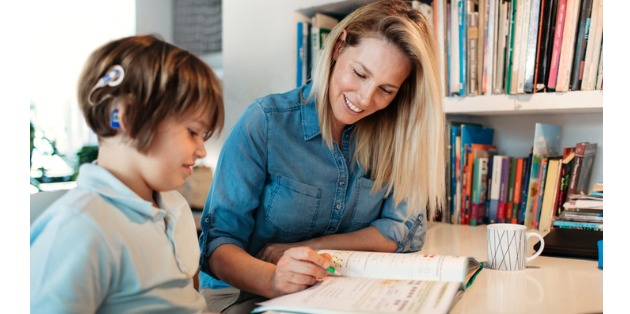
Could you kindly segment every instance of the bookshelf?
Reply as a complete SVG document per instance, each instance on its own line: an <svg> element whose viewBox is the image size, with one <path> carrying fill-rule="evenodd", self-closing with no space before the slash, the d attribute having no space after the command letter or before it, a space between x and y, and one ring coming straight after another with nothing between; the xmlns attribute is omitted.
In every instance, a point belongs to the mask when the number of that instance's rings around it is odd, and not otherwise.
<svg viewBox="0 0 630 314"><path fill-rule="evenodd" d="M444 98L444 108L447 118L451 120L481 123L485 126L495 128L495 137L494 141L500 153L514 156L526 156L533 142L535 124L538 122L559 124L562 128L561 146L572 146L581 141L589 141L598 143L598 149L595 163L589 186L603 181L603 90L592 91L544 92L529 94L517 94L513 95L501 94L466 96L453 96ZM332 1L319 5L300 7L295 12L310 18L317 12L325 13L338 18L342 18L360 5L372 0L347 0L345 1ZM432 1L420 1L429 4Z"/></svg>

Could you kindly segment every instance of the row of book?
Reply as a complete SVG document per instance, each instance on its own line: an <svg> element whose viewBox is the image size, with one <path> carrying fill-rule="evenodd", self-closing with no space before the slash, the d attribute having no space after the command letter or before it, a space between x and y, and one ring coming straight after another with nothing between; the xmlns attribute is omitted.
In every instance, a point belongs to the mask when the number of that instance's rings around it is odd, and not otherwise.
<svg viewBox="0 0 630 314"><path fill-rule="evenodd" d="M495 223L515 223L546 232L553 227L554 222L564 210L566 202L588 194L590 177L597 148L597 143L581 142L572 146L560 147L560 125L537 123L532 148L528 156L511 156L498 153L497 147L493 144L494 130L480 124L451 122L448 137L450 161L447 171L448 210L443 211L442 221L457 224L473 225Z"/></svg>
<svg viewBox="0 0 630 314"><path fill-rule="evenodd" d="M553 220L553 228L565 228L589 230L603 231L603 183L597 183L592 187L592 192L588 195L570 195L568 200L563 205L563 211Z"/></svg>
<svg viewBox="0 0 630 314"><path fill-rule="evenodd" d="M543 92L559 92L602 89L603 83L602 66L603 26L603 0L433 0L432 5L434 26L444 64L444 85L448 96L466 96L496 94L517 94Z"/></svg>
<svg viewBox="0 0 630 314"><path fill-rule="evenodd" d="M603 86L603 0L434 0L430 1L410 1L411 5L424 14L431 23L438 43L438 53L442 67L441 76L446 96L467 96L497 94L516 94L546 92L561 92L583 90L601 90ZM296 57L297 62L296 85L300 86L309 80L327 35L343 16L316 12L312 17L296 13L297 36Z"/></svg>

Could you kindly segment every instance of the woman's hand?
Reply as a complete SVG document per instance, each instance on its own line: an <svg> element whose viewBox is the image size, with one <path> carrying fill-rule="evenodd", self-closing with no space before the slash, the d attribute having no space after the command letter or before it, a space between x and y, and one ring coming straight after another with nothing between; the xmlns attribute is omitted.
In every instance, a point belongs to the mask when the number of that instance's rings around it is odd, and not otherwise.
<svg viewBox="0 0 630 314"><path fill-rule="evenodd" d="M269 243L264 246L258 253L255 257L259 259L276 265L281 258L288 249L301 246L301 243Z"/></svg>
<svg viewBox="0 0 630 314"><path fill-rule="evenodd" d="M272 278L272 287L277 295L282 295L303 290L314 284L319 280L323 279L327 274L327 269L332 263L332 257L328 254L320 254L308 247L291 247L288 245L282 250L284 253L277 263L275 271Z"/></svg>

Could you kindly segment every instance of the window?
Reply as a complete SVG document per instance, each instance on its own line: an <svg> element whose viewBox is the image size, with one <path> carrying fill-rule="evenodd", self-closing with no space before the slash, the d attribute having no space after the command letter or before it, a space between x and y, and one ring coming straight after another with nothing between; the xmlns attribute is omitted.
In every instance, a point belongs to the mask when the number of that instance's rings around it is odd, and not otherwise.
<svg viewBox="0 0 630 314"><path fill-rule="evenodd" d="M28 65L28 73L30 96L30 120L34 128L34 144L31 170L31 182L40 183L59 181L67 181L73 173L77 162L76 154L84 145L97 145L96 138L84 122L76 100L76 89L78 77L85 61L92 51L109 40L135 34L135 2L126 0L98 1L88 1L74 0L65 2L51 1L38 2L29 14L34 25L31 29Z"/></svg>

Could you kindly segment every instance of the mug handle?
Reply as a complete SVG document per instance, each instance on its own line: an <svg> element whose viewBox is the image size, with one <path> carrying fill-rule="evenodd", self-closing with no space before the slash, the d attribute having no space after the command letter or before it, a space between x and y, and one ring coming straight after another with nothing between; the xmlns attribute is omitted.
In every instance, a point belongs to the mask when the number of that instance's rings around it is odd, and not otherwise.
<svg viewBox="0 0 630 314"><path fill-rule="evenodd" d="M526 235L526 239L529 240L529 238L533 237L537 237L538 238L540 242L540 246L539 248L533 255L526 258L526 263L530 262L541 254L544 248L544 241L543 237L539 234L534 232L528 232Z"/></svg>

